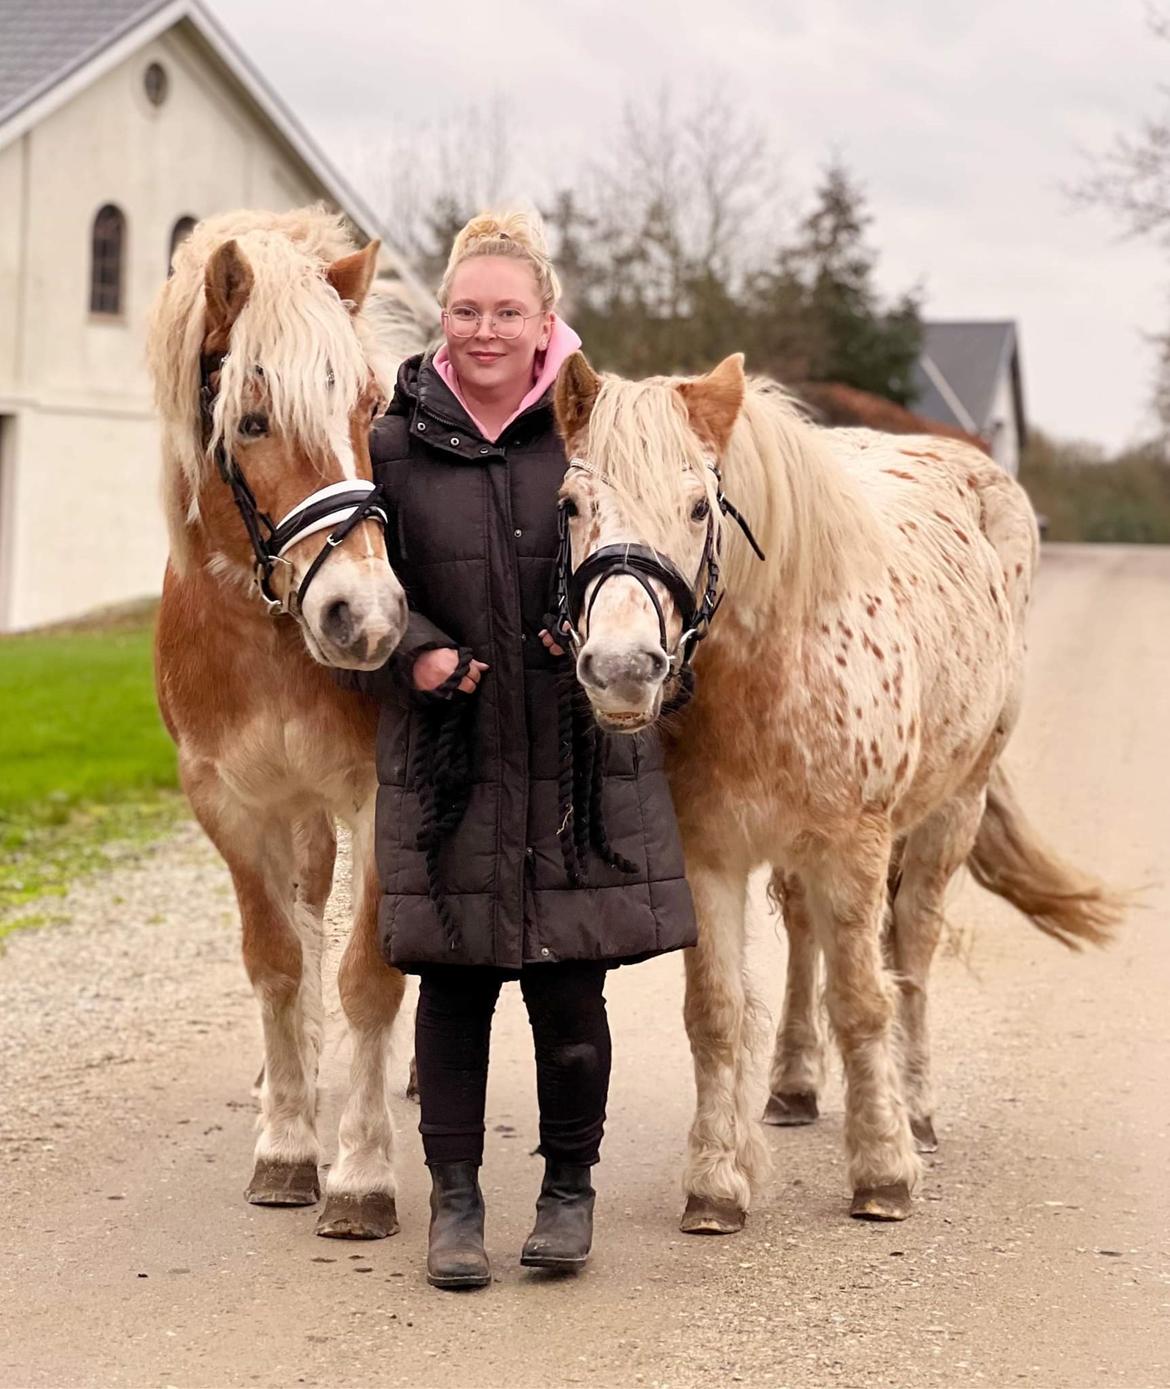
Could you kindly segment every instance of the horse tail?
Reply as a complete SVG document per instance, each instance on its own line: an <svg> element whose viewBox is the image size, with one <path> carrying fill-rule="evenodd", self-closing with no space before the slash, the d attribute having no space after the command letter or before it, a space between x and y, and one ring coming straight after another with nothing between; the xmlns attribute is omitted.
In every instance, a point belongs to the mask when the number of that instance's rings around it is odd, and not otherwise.
<svg viewBox="0 0 1170 1389"><path fill-rule="evenodd" d="M1125 894L1112 890L1097 879L1069 865L1045 845L1026 820L1004 771L997 766L990 777L986 806L967 864L979 885L1010 902L1041 931L1077 951L1087 942L1102 947L1110 942L1123 917L1127 902Z"/></svg>

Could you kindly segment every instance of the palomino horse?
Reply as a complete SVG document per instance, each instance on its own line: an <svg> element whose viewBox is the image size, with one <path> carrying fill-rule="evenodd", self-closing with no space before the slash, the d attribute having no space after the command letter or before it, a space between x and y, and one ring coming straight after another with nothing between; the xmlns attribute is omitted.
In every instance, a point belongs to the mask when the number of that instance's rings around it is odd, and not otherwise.
<svg viewBox="0 0 1170 1389"><path fill-rule="evenodd" d="M974 447L951 440L814 428L774 383L745 380L739 355L697 380L598 378L579 354L562 369L555 405L571 460L562 491L561 625L576 650L578 674L603 729L631 731L655 721L695 653L695 695L670 727L670 772L700 924L700 945L688 952L685 1014L697 1079L697 1111L689 1139L683 1231L727 1233L742 1228L752 1185L766 1169L766 1150L750 1103L750 1064L759 1013L743 973L747 875L770 864L789 939L788 988L773 1068L772 1121L813 1117L820 1065L816 1021L817 950L825 957L827 1009L845 1062L845 1135L854 1216L905 1219L920 1167L913 1132L928 1146L933 1138L926 1011L927 972L941 931L946 884L965 861L980 880L1065 944L1105 940L1119 905L1097 882L1063 865L1040 846L1017 809L997 762L1018 716L1023 669L1024 619L1039 544L1032 509L1021 487Z"/></svg>
<svg viewBox="0 0 1170 1389"><path fill-rule="evenodd" d="M371 293L378 243L357 251L336 217L319 207L286 214L239 212L204 221L182 245L152 313L148 351L163 428L164 494L171 546L156 639L157 692L164 720L178 747L181 781L196 815L231 870L242 922L244 961L261 1009L265 1054L254 1172L246 1194L257 1205L304 1205L318 1201L317 1068L322 1035L322 916L333 878L336 816L354 828L354 924L339 972L339 992L353 1040L351 1083L317 1233L361 1238L391 1235L396 1228L392 1127L386 1089L388 1039L403 993L403 976L383 963L374 938L378 891L371 850L376 706L335 685L327 666L372 670L382 664L401 638L406 616L405 596L388 564L380 499L370 479L368 432L407 350L405 307L379 315L380 289Z"/></svg>

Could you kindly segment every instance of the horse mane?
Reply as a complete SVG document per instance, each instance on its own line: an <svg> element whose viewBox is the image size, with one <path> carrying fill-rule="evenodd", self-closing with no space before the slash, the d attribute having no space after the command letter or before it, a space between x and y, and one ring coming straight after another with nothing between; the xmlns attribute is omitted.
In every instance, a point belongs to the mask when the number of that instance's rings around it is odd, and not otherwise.
<svg viewBox="0 0 1170 1389"><path fill-rule="evenodd" d="M858 484L829 447L825 431L808 418L804 407L780 384L764 377L749 377L742 408L723 460L724 482L729 497L749 521L769 561L762 567L745 544L729 547L723 573L730 590L771 599L786 618L804 621L820 601L840 595L852 582L874 582L885 570L885 540L881 525ZM759 571L770 571L774 578L769 590Z"/></svg>
<svg viewBox="0 0 1170 1389"><path fill-rule="evenodd" d="M762 566L745 542L724 546L723 577L729 592L744 596L755 610L782 612L787 619L803 620L819 599L842 590L849 580L881 572L883 545L881 528L858 488L794 398L779 384L765 378L748 378L743 406L720 464L726 495L748 521L768 560ZM634 383L606 375L589 417L589 453L602 466L605 479L638 517L655 528L649 539L668 555L680 553L688 533L688 500L678 481L680 469L690 469L702 480L714 504L716 481L708 466L712 456L691 427L685 404L676 387L683 378L657 377ZM712 507L721 528L729 523Z"/></svg>
<svg viewBox="0 0 1170 1389"><path fill-rule="evenodd" d="M192 557L191 528L199 522L198 495L213 472L215 444L233 436L246 407L245 388L256 366L263 369L273 427L313 449L327 442L331 423L343 412L348 416L372 373L384 395L391 395L399 361L426 343L425 316L401 285L376 283L357 314L343 307L323 273L330 263L358 249L341 216L319 204L282 213L239 210L200 222L174 253L173 272L156 297L148 324L147 355L163 437L162 491L174 568L183 573ZM232 328L230 350L222 365L210 441L204 441L200 404L200 359L205 336L204 272L217 247L233 238L249 263L255 280L247 302Z"/></svg>

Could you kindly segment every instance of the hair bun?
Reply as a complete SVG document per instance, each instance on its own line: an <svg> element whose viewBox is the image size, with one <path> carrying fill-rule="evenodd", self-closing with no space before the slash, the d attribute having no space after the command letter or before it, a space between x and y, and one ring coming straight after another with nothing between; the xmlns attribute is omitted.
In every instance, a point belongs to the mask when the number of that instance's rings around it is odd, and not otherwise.
<svg viewBox="0 0 1170 1389"><path fill-rule="evenodd" d="M462 257L478 243L503 239L510 240L535 259L547 259L549 253L543 222L538 213L527 209L516 209L500 213L486 212L473 217L456 236L452 250L453 255Z"/></svg>
<svg viewBox="0 0 1170 1389"><path fill-rule="evenodd" d="M498 255L523 259L531 263L545 308L552 308L560 298L561 288L550 258L543 220L538 212L530 208L518 208L497 212L488 211L471 218L455 237L439 293L440 303L445 304L452 277L457 266L465 260L475 256Z"/></svg>

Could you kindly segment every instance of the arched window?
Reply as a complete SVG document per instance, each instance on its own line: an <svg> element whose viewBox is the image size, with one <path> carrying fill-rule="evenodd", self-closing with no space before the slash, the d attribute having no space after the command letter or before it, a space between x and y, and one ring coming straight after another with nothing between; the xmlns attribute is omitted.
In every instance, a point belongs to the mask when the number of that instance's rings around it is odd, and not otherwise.
<svg viewBox="0 0 1170 1389"><path fill-rule="evenodd" d="M173 270L173 260L175 252L180 244L184 241L196 225L196 219L188 214L177 219L171 230L168 258L168 276Z"/></svg>
<svg viewBox="0 0 1170 1389"><path fill-rule="evenodd" d="M108 203L98 211L93 222L92 235L90 310L96 314L121 314L123 305L124 260L126 235L126 218L119 208Z"/></svg>

